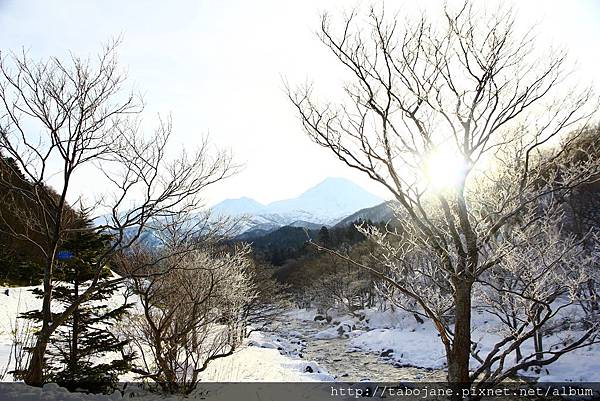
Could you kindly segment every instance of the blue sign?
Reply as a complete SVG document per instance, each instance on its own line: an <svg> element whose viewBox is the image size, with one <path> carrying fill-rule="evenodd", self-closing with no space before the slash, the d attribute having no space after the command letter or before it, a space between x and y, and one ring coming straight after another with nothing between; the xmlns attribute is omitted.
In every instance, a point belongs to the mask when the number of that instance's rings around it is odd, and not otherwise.
<svg viewBox="0 0 600 401"><path fill-rule="evenodd" d="M67 250L62 250L58 251L56 256L57 260L62 261L66 261L71 259L74 257L73 253Z"/></svg>

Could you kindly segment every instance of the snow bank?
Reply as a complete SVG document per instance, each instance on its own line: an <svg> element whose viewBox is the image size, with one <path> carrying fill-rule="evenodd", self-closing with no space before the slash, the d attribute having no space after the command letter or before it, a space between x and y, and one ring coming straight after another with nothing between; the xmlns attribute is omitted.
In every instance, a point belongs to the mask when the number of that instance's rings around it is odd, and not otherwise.
<svg viewBox="0 0 600 401"><path fill-rule="evenodd" d="M22 325L22 322L18 323L17 319L20 314L27 311L40 308L41 306L41 300L36 298L30 291L37 287L20 287L16 288L6 287L0 287L0 380L5 381L11 381L13 376L9 374L3 375L7 370L11 370L12 366L7 366L9 363L11 348L13 341L13 332L18 325Z"/></svg>
<svg viewBox="0 0 600 401"><path fill-rule="evenodd" d="M315 362L291 358L281 354L290 353L295 350L294 345L284 340L276 338L270 338L259 332L253 332L243 347L231 356L213 361L201 376L203 381L252 381L285 382L326 381L332 381L333 377Z"/></svg>
<svg viewBox="0 0 600 401"><path fill-rule="evenodd" d="M313 336L314 339L321 340L332 339L342 337L350 337L356 329L356 322L350 320L346 320L341 323L337 324L335 327L331 327L326 329L319 332Z"/></svg>
<svg viewBox="0 0 600 401"><path fill-rule="evenodd" d="M444 348L439 338L429 327L422 327L418 329L408 328L380 329L376 329L365 332L355 337L351 340L350 345L353 347L387 356L400 364L426 368L439 369L444 368L446 360L445 355Z"/></svg>
<svg viewBox="0 0 600 401"><path fill-rule="evenodd" d="M230 356L213 361L201 375L202 381L269 381L273 382L320 381L329 381L334 379L326 371L313 362L290 358L286 355L296 356L298 344L293 344L284 339L268 337L259 332L253 332L240 349ZM40 307L41 303L30 291L33 287L8 288L8 295L5 294L6 287L0 287L0 375L8 363L12 340L11 332L20 313ZM40 389L30 388L26 393L39 400ZM107 302L116 304L123 301L122 295L117 294ZM127 374L120 378L124 380L131 380L135 379L135 374ZM304 316L314 315L314 311L295 315L300 318ZM8 381L12 380L12 376L7 375L1 380ZM44 400L54 400L51 395L47 397L44 391ZM64 394L60 391L55 389L57 394ZM63 399L59 396L57 400ZM98 398L104 400L107 398Z"/></svg>
<svg viewBox="0 0 600 401"><path fill-rule="evenodd" d="M555 382L562 381L585 382L600 382L600 354L597 343L596 346L590 346L576 350L569 354L564 356L552 364L546 369L542 370L539 377L539 382Z"/></svg>
<svg viewBox="0 0 600 401"><path fill-rule="evenodd" d="M316 340L330 340L338 338L349 338L348 352L365 351L373 353L392 363L401 365L435 369L443 369L446 365L445 351L438 334L432 323L426 319L424 323L419 323L412 314L399 310L380 311L372 309L357 312L366 318L362 320L331 312L334 321L312 336ZM595 382L600 381L600 343L564 354L560 359L538 371L530 370L521 374L547 382L574 381L584 381ZM481 356L486 355L501 338L501 327L493 315L480 310L472 314L473 340L478 344L477 349ZM567 343L570 338L577 338L581 333L576 331L562 330L544 337L545 345ZM316 310L303 310L298 312L291 312L286 315L303 321L313 320ZM525 356L533 353L533 340L524 343L521 348ZM580 312L575 308L571 310L564 309L563 315L570 316ZM507 367L515 363L514 354L505 361ZM472 357L471 368L475 369L480 363Z"/></svg>
<svg viewBox="0 0 600 401"><path fill-rule="evenodd" d="M330 381L334 378L317 366L316 363L299 360L295 360L280 354L278 350L274 349L251 347L245 347L228 357L213 361L202 375L202 381L236 382L245 381L290 382L321 381Z"/></svg>
<svg viewBox="0 0 600 401"><path fill-rule="evenodd" d="M101 395L78 393L71 393L67 390L53 383L46 384L41 388L33 387L20 383L0 383L0 394L2 401L90 401L115 401L124 399L118 391L110 395Z"/></svg>

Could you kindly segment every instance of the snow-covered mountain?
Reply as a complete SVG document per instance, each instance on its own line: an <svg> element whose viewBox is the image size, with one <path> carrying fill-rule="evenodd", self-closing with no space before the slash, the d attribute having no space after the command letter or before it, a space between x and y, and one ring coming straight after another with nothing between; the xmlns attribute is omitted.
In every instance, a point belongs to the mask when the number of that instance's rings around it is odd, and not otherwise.
<svg viewBox="0 0 600 401"><path fill-rule="evenodd" d="M213 207L213 211L219 214L226 215L256 214L261 213L265 211L266 206L250 198L246 197L235 199L227 199Z"/></svg>
<svg viewBox="0 0 600 401"><path fill-rule="evenodd" d="M250 198L228 199L212 207L212 212L218 215L239 216L244 215L249 216L254 224L268 224L287 225L300 220L317 224L331 224L358 210L374 206L383 202L381 198L370 193L351 181L343 178L328 178L317 185L309 189L296 198L277 201L264 205Z"/></svg>

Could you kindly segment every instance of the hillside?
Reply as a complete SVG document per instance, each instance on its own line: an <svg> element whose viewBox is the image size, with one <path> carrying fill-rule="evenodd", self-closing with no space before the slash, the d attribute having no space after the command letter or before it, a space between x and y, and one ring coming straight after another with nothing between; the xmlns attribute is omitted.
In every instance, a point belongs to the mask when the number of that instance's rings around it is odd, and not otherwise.
<svg viewBox="0 0 600 401"><path fill-rule="evenodd" d="M334 227L345 227L356 221L371 221L375 223L387 223L394 219L393 209L391 209L392 201L387 201L373 207L362 209L344 218L335 224Z"/></svg>

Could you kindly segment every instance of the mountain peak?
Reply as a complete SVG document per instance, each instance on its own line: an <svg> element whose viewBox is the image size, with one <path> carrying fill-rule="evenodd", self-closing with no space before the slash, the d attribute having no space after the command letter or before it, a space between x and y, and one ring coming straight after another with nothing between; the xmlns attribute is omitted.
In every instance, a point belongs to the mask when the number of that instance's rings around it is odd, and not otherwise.
<svg viewBox="0 0 600 401"><path fill-rule="evenodd" d="M290 224L297 220L302 220L320 224L334 222L360 209L374 206L383 202L383 200L365 190L357 184L345 178L337 177L328 177L316 185L310 188L299 196L295 198L273 202L267 205L263 205L249 198L229 199L216 205L213 210L221 214L234 215L246 214L267 217L271 220L276 216L276 220L284 224Z"/></svg>
<svg viewBox="0 0 600 401"><path fill-rule="evenodd" d="M318 184L312 187L299 196L303 196L306 194L325 191L326 192L333 192L338 190L347 191L354 191L368 193L364 189L357 184L352 181L345 178L339 177L329 177L322 181Z"/></svg>
<svg viewBox="0 0 600 401"><path fill-rule="evenodd" d="M327 177L319 184L318 185L324 184L337 183L349 183L354 184L351 180L341 177Z"/></svg>
<svg viewBox="0 0 600 401"><path fill-rule="evenodd" d="M259 213L264 210L265 206L259 202L251 198L247 197L242 197L235 199L227 199L214 206L213 206L212 210L218 214L225 215L233 215L252 214Z"/></svg>

